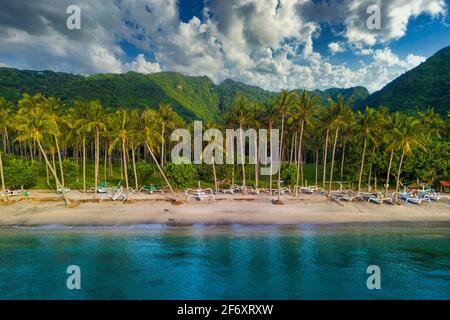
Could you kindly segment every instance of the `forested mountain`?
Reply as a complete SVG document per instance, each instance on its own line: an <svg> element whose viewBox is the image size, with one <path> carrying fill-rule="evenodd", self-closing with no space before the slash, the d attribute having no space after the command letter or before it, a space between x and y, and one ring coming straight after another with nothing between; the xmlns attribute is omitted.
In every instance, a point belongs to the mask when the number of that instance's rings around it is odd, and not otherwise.
<svg viewBox="0 0 450 320"><path fill-rule="evenodd" d="M0 68L0 95L15 102L19 100L23 93L41 93L47 96L56 96L69 104L76 100L100 100L105 106L115 109L122 107L134 108L157 107L162 103L169 104L185 119L217 120L233 102L238 94L251 101L262 103L273 98L277 93L229 79L217 85L207 77L192 77L173 72L163 72L152 74L143 74L132 72L121 74L99 74L87 76L47 71L25 71L9 68ZM317 90L311 91L320 96L325 104L328 97L335 99L341 93L346 99L351 98L356 109L365 107L367 105L374 107L382 105L389 107L391 111L399 110L413 113L431 106L443 114L450 109L450 46L438 52L424 63L396 79L381 90L371 95L365 87L344 88L332 88L325 90ZM299 94L303 89L295 89Z"/></svg>
<svg viewBox="0 0 450 320"><path fill-rule="evenodd" d="M370 95L367 99L362 101L357 104L357 108L363 108L367 105L377 107L381 105L386 106L392 111L402 111L412 113L425 109L430 106L435 108L436 112L443 114L450 110L450 46L439 51L425 62L396 79L387 85L381 90Z"/></svg>

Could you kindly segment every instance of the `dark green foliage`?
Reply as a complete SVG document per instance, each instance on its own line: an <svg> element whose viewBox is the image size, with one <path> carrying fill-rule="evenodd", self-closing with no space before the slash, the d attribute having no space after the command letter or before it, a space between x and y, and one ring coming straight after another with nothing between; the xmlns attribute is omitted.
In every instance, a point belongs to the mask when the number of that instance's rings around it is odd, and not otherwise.
<svg viewBox="0 0 450 320"><path fill-rule="evenodd" d="M189 164L180 164L170 163L165 166L164 170L166 175L169 180L175 187L180 188L185 188L191 186L195 184L197 177L197 170L195 165Z"/></svg>
<svg viewBox="0 0 450 320"><path fill-rule="evenodd" d="M276 93L264 90L258 87L249 85L229 79L227 79L221 83L218 87L219 98L220 102L220 109L224 111L231 107L234 103L239 94L243 99L248 100L259 103L263 103L268 100L273 99L276 95Z"/></svg>
<svg viewBox="0 0 450 320"><path fill-rule="evenodd" d="M449 112L450 104L450 46L441 50L430 58L425 62L414 69L404 74L390 83L381 90L372 94L368 99L357 104L358 108L362 109L367 105L376 107L382 105L387 107L392 111L400 111L414 113L419 110L423 110L429 106L434 106L436 111L444 116L448 110Z"/></svg>
<svg viewBox="0 0 450 320"><path fill-rule="evenodd" d="M413 155L405 160L404 168L402 175L406 176L410 181L417 179L432 184L436 184L440 179L447 180L450 174L450 141L445 141L434 139L428 143L426 152L417 150L414 151Z"/></svg>
<svg viewBox="0 0 450 320"><path fill-rule="evenodd" d="M41 93L47 96L56 96L69 106L76 100L85 101L98 100L104 105L113 109L117 109L121 107L138 108L152 107L156 109L163 103L170 104L179 115L187 121L198 120L212 121L219 120L222 115L234 102L238 94L248 101L263 103L274 98L276 93L228 79L216 86L208 77L191 77L173 72L164 72L152 74L141 74L134 72L129 72L125 74L99 74L86 77L84 76L46 71L25 71L9 68L0 68L0 96L17 103L24 93L34 94ZM346 97L357 97L354 101L365 97L367 89L358 87L347 89L331 89L323 91L317 90L313 92L322 97L324 102L328 96L335 97L340 92Z"/></svg>
<svg viewBox="0 0 450 320"><path fill-rule="evenodd" d="M149 163L143 160L141 160L136 163L136 170L139 184L145 184L146 180L151 177L154 172L154 170L153 166ZM134 172L132 164L129 164L128 168L127 168L129 180L134 184Z"/></svg>
<svg viewBox="0 0 450 320"><path fill-rule="evenodd" d="M39 72L35 71L24 71L8 68L0 68L0 95L9 100L16 102L20 99L23 93L41 93L47 96L57 96L65 103L70 104L77 100L83 101L98 100L104 105L116 109L121 107L138 108L152 107L157 109L160 103L170 104L178 114L187 120L199 119L212 120L219 114L217 89L213 82L205 77L190 77L175 73L160 73L147 75L131 72L124 74L102 74L85 77L84 76L61 73L57 73L50 71Z"/></svg>
<svg viewBox="0 0 450 320"><path fill-rule="evenodd" d="M365 99L371 94L365 87L354 87L352 88L348 88L344 89L338 88L331 88L323 91L317 89L311 92L320 97L321 97L322 103L326 104L329 97L335 101L340 93L346 100L350 99L354 103L356 104ZM302 94L303 90L294 90L298 95Z"/></svg>
<svg viewBox="0 0 450 320"><path fill-rule="evenodd" d="M64 160L63 163L63 167L65 182L66 187L70 187L72 183L76 183L77 178L80 172L80 168L78 164L73 161L68 160Z"/></svg>
<svg viewBox="0 0 450 320"><path fill-rule="evenodd" d="M208 181L213 182L214 180L213 165L203 164L197 167L198 178L204 181ZM216 171L217 180L231 179L232 175L233 167L233 165L228 165L224 164L222 165L215 165Z"/></svg>
<svg viewBox="0 0 450 320"><path fill-rule="evenodd" d="M5 184L7 188L16 189L23 187L25 188L29 188L35 185L36 181L36 168L33 167L29 161L7 157L3 159L4 170Z"/></svg>
<svg viewBox="0 0 450 320"><path fill-rule="evenodd" d="M282 163L281 168L281 181L282 179L284 185L289 186L295 186L297 177L297 168L295 164L286 163Z"/></svg>

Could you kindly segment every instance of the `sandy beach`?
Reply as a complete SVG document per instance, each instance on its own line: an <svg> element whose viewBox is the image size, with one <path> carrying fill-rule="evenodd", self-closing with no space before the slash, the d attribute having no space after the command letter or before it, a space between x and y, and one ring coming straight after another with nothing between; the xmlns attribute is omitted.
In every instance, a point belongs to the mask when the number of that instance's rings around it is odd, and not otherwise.
<svg viewBox="0 0 450 320"><path fill-rule="evenodd" d="M179 205L173 205L173 195L135 195L128 202L95 201L92 195L85 195L79 192L71 192L72 206L67 208L57 195L42 191L33 193L31 197L20 199L13 199L9 204L0 206L0 226L28 226L51 225L84 226L110 226L140 224L169 224L178 225L201 224L221 225L228 224L265 224L286 225L312 223L317 224L364 222L450 222L450 202L448 198L438 202L424 203L419 206L410 204L392 205L387 204L377 205L361 201L349 202L334 202L321 195L301 195L297 198L290 196L283 196L284 205L273 205L268 197L264 195L253 196L249 195L243 196L239 194L216 196L215 203L193 201ZM183 199L183 195L179 193L178 198Z"/></svg>

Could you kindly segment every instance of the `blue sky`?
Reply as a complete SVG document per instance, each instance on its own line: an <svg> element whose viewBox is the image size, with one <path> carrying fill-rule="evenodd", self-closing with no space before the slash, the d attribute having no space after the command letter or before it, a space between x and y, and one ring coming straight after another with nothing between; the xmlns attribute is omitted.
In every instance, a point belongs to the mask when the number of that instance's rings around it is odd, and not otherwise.
<svg viewBox="0 0 450 320"><path fill-rule="evenodd" d="M365 86L371 91L376 91L403 73L417 66L440 49L450 45L450 21L448 13L449 1L441 0L133 0L101 0L97 1L45 0L36 1L20 0L14 1L0 0L0 66L39 70L45 69L82 74L135 72L148 73L164 71L175 71L190 75L207 76L217 83L229 78L276 91L285 88L325 89L331 87ZM66 26L67 6L77 4L81 11L81 30L68 30ZM375 5L379 8L381 28L376 30L367 29L368 7Z"/></svg>

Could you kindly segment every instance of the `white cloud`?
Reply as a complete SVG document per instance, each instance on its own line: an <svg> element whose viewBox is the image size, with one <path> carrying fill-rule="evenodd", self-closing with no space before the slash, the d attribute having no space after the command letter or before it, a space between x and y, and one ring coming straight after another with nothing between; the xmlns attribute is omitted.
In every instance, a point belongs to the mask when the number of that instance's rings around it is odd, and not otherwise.
<svg viewBox="0 0 450 320"><path fill-rule="evenodd" d="M340 52L344 52L346 50L337 42L333 42L328 45L328 46L330 50L333 55Z"/></svg>
<svg viewBox="0 0 450 320"><path fill-rule="evenodd" d="M417 17L422 14L427 14L435 18L441 15L445 15L447 11L445 0L353 0L348 2L347 10L348 14L345 20L346 29L345 34L347 41L357 47L368 46L372 46L378 43L386 43L390 41L400 39L406 34L408 22L413 18ZM378 5L381 11L381 30L368 30L366 23L369 16L366 11L369 6L374 4Z"/></svg>
<svg viewBox="0 0 450 320"><path fill-rule="evenodd" d="M39 1L18 0L6 3L0 14L0 56L6 64L35 69L49 69L87 74L103 72L113 73L131 71L151 73L167 70L193 75L206 75L218 82L228 77L268 89L348 87L358 85L364 85L373 91L378 89L399 75L423 62L425 58L411 54L402 60L389 47L388 41L400 38L405 34L409 19L424 13L437 17L447 11L443 0L360 0L316 2L308 0L208 0L202 17L194 17L188 22L180 21L177 0L121 0L114 5L110 2L79 0L82 11L82 31L70 31L65 28L65 8L73 2L69 0L51 0ZM373 61L351 68L344 64L333 65L327 57L315 51L315 41L320 34L322 22L332 25L343 24L344 30L338 34L340 40L329 43L329 49L332 54L351 49L357 56L373 57ZM365 24L367 5L377 3L382 7L382 30L375 32L366 29ZM125 41L133 45L142 53L152 53L155 62L146 61L144 54L138 54L131 63L119 45L120 41ZM14 60L5 60L4 56L14 56ZM383 49L372 48L376 44L381 45ZM20 22L10 17L21 17Z"/></svg>
<svg viewBox="0 0 450 320"><path fill-rule="evenodd" d="M131 62L124 65L123 67L123 71L125 72L129 71L133 71L145 74L148 74L160 72L161 70L159 63L152 63L145 60L144 54L139 54L135 60Z"/></svg>
<svg viewBox="0 0 450 320"><path fill-rule="evenodd" d="M413 54L409 54L406 59L406 63L408 68L414 68L426 61L426 58L422 56L417 56Z"/></svg>
<svg viewBox="0 0 450 320"><path fill-rule="evenodd" d="M400 60L397 55L393 54L391 50L392 49L386 48L384 49L376 50L373 56L375 62L380 65L385 66L391 66L399 64Z"/></svg>

